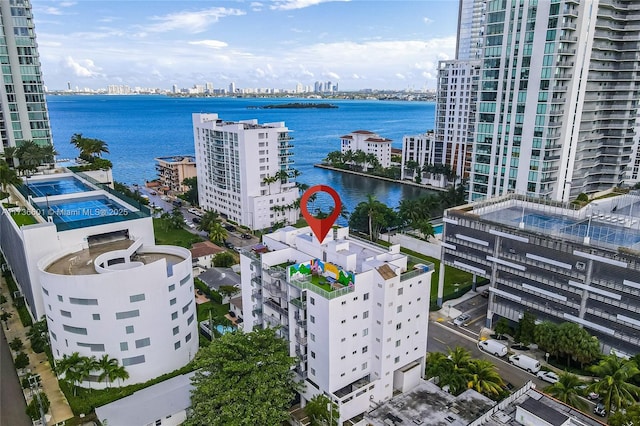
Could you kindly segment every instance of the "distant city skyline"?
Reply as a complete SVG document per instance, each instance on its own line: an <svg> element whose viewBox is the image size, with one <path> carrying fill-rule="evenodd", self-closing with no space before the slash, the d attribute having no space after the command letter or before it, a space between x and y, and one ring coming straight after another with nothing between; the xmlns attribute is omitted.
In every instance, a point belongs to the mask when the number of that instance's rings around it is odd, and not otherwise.
<svg viewBox="0 0 640 426"><path fill-rule="evenodd" d="M141 0L137 1L64 1L32 0L33 13L45 84L49 90L105 88L110 85L168 88L210 83L217 88L224 88L235 82L236 87L294 89L297 85L312 86L317 81L330 81L347 91L371 89L415 90L436 89L437 62L455 57L458 0L392 1L277 0L265 2L219 1L214 2Z"/></svg>

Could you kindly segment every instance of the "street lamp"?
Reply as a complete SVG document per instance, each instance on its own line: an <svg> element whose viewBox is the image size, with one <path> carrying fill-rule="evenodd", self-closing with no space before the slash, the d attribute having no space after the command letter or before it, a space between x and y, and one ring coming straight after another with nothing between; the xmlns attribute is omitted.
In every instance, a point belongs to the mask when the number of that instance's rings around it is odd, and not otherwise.
<svg viewBox="0 0 640 426"><path fill-rule="evenodd" d="M32 392L32 396L36 398L39 408L41 419L41 425L46 426L46 420L41 398L40 397L40 392L38 391L40 386L40 375L33 375L28 377L29 386Z"/></svg>

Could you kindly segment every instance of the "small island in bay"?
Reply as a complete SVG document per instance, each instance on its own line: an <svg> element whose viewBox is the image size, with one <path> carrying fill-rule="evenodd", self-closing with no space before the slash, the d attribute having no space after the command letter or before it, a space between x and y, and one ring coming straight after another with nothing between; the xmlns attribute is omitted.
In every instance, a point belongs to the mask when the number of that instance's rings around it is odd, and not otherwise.
<svg viewBox="0 0 640 426"><path fill-rule="evenodd" d="M296 102L294 103L276 104L272 104L256 107L258 106L251 106L247 108L252 109L258 109L256 108L265 109L328 109L334 109L339 107L335 105L327 103L304 103Z"/></svg>

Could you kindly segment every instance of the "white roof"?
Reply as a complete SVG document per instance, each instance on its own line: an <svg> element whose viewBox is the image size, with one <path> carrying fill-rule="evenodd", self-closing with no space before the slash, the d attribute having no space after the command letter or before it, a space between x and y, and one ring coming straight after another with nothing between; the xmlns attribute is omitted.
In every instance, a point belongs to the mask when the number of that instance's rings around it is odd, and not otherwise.
<svg viewBox="0 0 640 426"><path fill-rule="evenodd" d="M192 389L191 378L196 372L192 372L185 375L180 375L138 391L129 396L96 408L96 415L101 422L107 421L108 426L144 426L187 409L191 406L190 398Z"/></svg>

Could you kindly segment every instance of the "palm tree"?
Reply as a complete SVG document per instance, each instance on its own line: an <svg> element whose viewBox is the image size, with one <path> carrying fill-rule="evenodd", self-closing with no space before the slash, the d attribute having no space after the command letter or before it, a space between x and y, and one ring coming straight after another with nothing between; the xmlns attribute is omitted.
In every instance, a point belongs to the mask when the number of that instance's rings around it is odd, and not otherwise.
<svg viewBox="0 0 640 426"><path fill-rule="evenodd" d="M398 207L398 211L403 224L409 226L414 227L423 217L423 212L417 199L411 199L407 198L400 201Z"/></svg>
<svg viewBox="0 0 640 426"><path fill-rule="evenodd" d="M16 171L9 166L5 161L0 161L0 185L3 192L6 192L6 187L9 185L18 185L22 183L22 181L17 175Z"/></svg>
<svg viewBox="0 0 640 426"><path fill-rule="evenodd" d="M96 157L101 157L103 153L107 154L110 153L108 148L108 144L102 140L96 139L89 139L90 141L88 145L88 151L87 153L91 156Z"/></svg>
<svg viewBox="0 0 640 426"><path fill-rule="evenodd" d="M373 227L375 219L377 203L380 203L376 199L375 195L368 193L366 203L365 201L368 219L368 223L369 237L370 241L374 241L373 238Z"/></svg>
<svg viewBox="0 0 640 426"><path fill-rule="evenodd" d="M77 352L73 352L70 356L64 355L62 359L57 362L56 366L58 374L63 374L65 380L71 382L74 387L74 396L76 393L76 387L78 382L82 381L83 377L80 371L80 367L83 362L83 357Z"/></svg>
<svg viewBox="0 0 640 426"><path fill-rule="evenodd" d="M102 371L98 378L101 382L107 379L107 387L110 387L110 383L112 379L115 370L119 368L118 361L116 358L109 358L108 353L99 358L97 364L98 369Z"/></svg>
<svg viewBox="0 0 640 426"><path fill-rule="evenodd" d="M318 394L310 399L305 406L304 409L305 414L309 417L310 422L310 426L338 426L339 414L336 404L331 401L325 394Z"/></svg>
<svg viewBox="0 0 640 426"><path fill-rule="evenodd" d="M55 156L59 154L58 153L52 144L46 144L48 145L41 146L40 149L43 160L45 162L50 164L55 162Z"/></svg>
<svg viewBox="0 0 640 426"><path fill-rule="evenodd" d="M12 147L6 147L5 146L3 156L4 154L4 158L11 168L16 168L17 166L16 162L17 158L16 156L17 152L17 147L10 146Z"/></svg>
<svg viewBox="0 0 640 426"><path fill-rule="evenodd" d="M343 153L343 159L344 163L349 165L351 170L355 158L354 156L354 152L350 150L348 150Z"/></svg>
<svg viewBox="0 0 640 426"><path fill-rule="evenodd" d="M115 379L120 381L125 380L129 378L129 374L126 370L124 366L119 366L113 370L111 375L109 379L112 383Z"/></svg>
<svg viewBox="0 0 640 426"><path fill-rule="evenodd" d="M288 182L289 176L288 172L286 170L282 170L282 169L277 172L276 173L274 176L276 179L276 180L280 180L281 184L284 184Z"/></svg>
<svg viewBox="0 0 640 426"><path fill-rule="evenodd" d="M219 244L226 240L228 234L226 230L221 223L217 222L210 227L209 232L209 239L213 242Z"/></svg>
<svg viewBox="0 0 640 426"><path fill-rule="evenodd" d="M89 389L91 389L91 380L89 380L92 372L98 369L98 362L95 356L88 357L82 356L78 368L78 375L79 377L78 382L82 382L87 380L89 385Z"/></svg>
<svg viewBox="0 0 640 426"><path fill-rule="evenodd" d="M201 222L198 225L198 231L204 231L208 233L212 225L218 221L219 217L218 213L211 210L207 210L201 218Z"/></svg>
<svg viewBox="0 0 640 426"><path fill-rule="evenodd" d="M269 195L271 195L271 184L276 182L278 179L278 177L274 176L270 176L268 175L264 177L262 181L263 184L267 185Z"/></svg>
<svg viewBox="0 0 640 426"><path fill-rule="evenodd" d="M20 164L19 168L25 170L36 170L38 166L42 163L44 159L43 154L40 148L36 143L31 140L25 140L27 141L22 141L16 151L16 155L18 159Z"/></svg>
<svg viewBox="0 0 640 426"><path fill-rule="evenodd" d="M365 158L367 169L371 168L375 169L380 166L380 163L377 156L373 153L367 153Z"/></svg>
<svg viewBox="0 0 640 426"><path fill-rule="evenodd" d="M425 374L427 378L440 377L444 371L449 369L448 362L449 361L446 355L440 352L428 352L426 359L426 365Z"/></svg>
<svg viewBox="0 0 640 426"><path fill-rule="evenodd" d="M559 381L545 388L545 392L564 403L570 405L579 410L584 411L588 408L588 404L580 396L580 386L584 386L584 382L577 376L568 372L564 372L559 375Z"/></svg>
<svg viewBox="0 0 640 426"><path fill-rule="evenodd" d="M366 153L362 150L357 150L354 154L354 160L356 164L356 166L359 166L364 169L366 164L367 157Z"/></svg>
<svg viewBox="0 0 640 426"><path fill-rule="evenodd" d="M588 387L589 389L599 394L602 398L608 412L616 411L628 407L636 402L640 396L640 387L630 383L632 378L640 373L638 367L634 361L619 358L614 354L610 354L604 358L596 365L591 367L591 371L602 379Z"/></svg>
<svg viewBox="0 0 640 426"><path fill-rule="evenodd" d="M504 383L496 369L496 366L491 362L486 360L476 359L469 362L465 368L468 376L468 388L473 389L482 394L489 396L496 396L500 394Z"/></svg>

